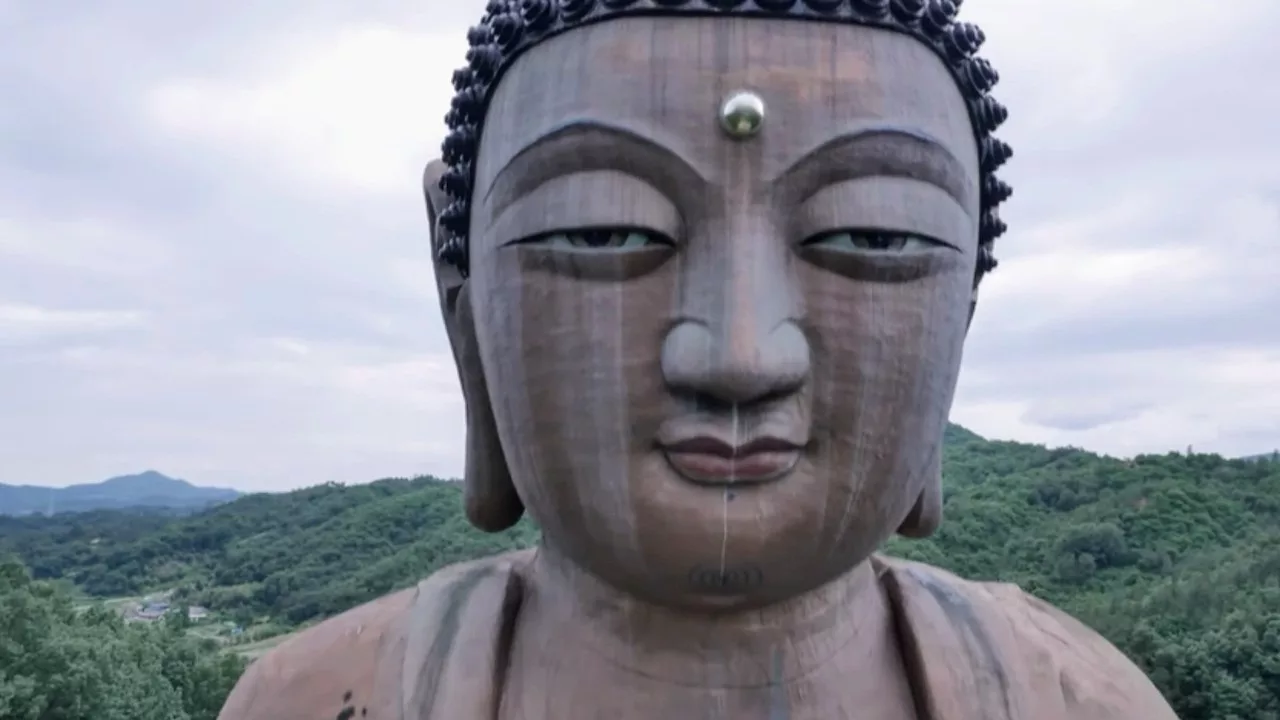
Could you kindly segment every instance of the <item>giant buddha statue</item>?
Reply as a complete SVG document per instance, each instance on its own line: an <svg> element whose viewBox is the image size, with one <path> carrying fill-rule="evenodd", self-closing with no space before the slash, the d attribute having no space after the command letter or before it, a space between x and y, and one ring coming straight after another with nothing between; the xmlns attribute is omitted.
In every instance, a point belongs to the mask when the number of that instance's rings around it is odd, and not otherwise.
<svg viewBox="0 0 1280 720"><path fill-rule="evenodd" d="M252 665L227 701L220 720L1177 720L1155 687L1129 659L1085 625L1012 585L966 581L940 569L876 554L890 535L927 536L941 522L941 444L981 279L994 268L993 243L1005 229L996 209L1012 192L994 173L1012 153L993 133L1008 113L989 93L998 76L976 53L984 34L956 18L957 0L522 0L490 2L459 72L441 160L428 165L424 183L440 301L466 401L465 512L481 530L500 531L529 513L543 533L538 547L445 568L420 583L334 617L290 639Z"/></svg>

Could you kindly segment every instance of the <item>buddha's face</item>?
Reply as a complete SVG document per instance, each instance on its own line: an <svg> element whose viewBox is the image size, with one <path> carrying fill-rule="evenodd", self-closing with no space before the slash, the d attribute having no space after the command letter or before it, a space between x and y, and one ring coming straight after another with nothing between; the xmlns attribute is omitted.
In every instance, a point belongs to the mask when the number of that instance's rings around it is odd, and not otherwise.
<svg viewBox="0 0 1280 720"><path fill-rule="evenodd" d="M604 581L652 601L692 608L768 603L816 587L865 559L904 520L935 468L956 381L974 279L978 210L976 142L960 93L941 61L915 39L881 30L810 22L686 17L618 19L571 31L530 50L502 77L487 114L477 165L471 230L470 293L480 354L501 442L520 496L552 546ZM721 104L741 90L763 101L764 124L751 138L734 138L720 126Z"/></svg>

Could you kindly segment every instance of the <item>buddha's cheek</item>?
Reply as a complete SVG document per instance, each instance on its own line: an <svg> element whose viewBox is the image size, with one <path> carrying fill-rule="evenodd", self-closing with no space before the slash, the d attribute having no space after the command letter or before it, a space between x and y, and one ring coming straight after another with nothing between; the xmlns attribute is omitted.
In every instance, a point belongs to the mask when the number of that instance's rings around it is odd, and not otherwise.
<svg viewBox="0 0 1280 720"><path fill-rule="evenodd" d="M823 532L837 555L860 557L890 536L909 511L926 483L937 476L941 440L957 381L967 321L971 282L968 266L908 283L852 283L816 275L806 280L809 293L808 330L814 346L814 412L815 466L826 472Z"/></svg>
<svg viewBox="0 0 1280 720"><path fill-rule="evenodd" d="M520 495L549 540L597 571L597 564L638 563L636 493L650 492L643 481L645 459L652 456L656 430L673 408L661 376L659 355L674 292L660 273L622 281L592 281L564 272L533 268L514 253L497 252L491 269L477 273L477 327L488 385L504 450Z"/></svg>

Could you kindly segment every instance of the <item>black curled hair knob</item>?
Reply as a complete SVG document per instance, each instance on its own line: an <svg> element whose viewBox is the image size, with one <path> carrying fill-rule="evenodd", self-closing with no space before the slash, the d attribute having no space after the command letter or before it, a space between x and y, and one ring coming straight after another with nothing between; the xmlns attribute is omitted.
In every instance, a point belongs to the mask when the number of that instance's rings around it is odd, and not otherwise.
<svg viewBox="0 0 1280 720"><path fill-rule="evenodd" d="M1008 144L996 138L988 136L984 138L980 145L980 166L983 173L991 173L1007 162L1013 156L1013 150Z"/></svg>
<svg viewBox="0 0 1280 720"><path fill-rule="evenodd" d="M886 19L889 15L890 0L850 0L854 13L862 16L868 19L879 20Z"/></svg>
<svg viewBox="0 0 1280 720"><path fill-rule="evenodd" d="M990 244L985 244L980 246L977 260L977 271L979 275L984 275L994 270L998 265L998 261L995 257Z"/></svg>
<svg viewBox="0 0 1280 720"><path fill-rule="evenodd" d="M484 94L484 85L473 85L455 94L451 104L451 110L459 123L474 123L479 121L483 112Z"/></svg>
<svg viewBox="0 0 1280 720"><path fill-rule="evenodd" d="M985 212L980 221L979 237L980 243L980 247L985 246L989 246L1001 235L1006 231L1007 227L999 215L998 210L993 208Z"/></svg>
<svg viewBox="0 0 1280 720"><path fill-rule="evenodd" d="M459 200L454 200L440 213L438 221L445 232L446 240L450 242L456 241L458 247L467 247L465 231L468 219L469 205Z"/></svg>
<svg viewBox="0 0 1280 720"><path fill-rule="evenodd" d="M471 27L468 31L467 37L469 46L485 45L492 42L492 29L486 24Z"/></svg>
<svg viewBox="0 0 1280 720"><path fill-rule="evenodd" d="M1008 117L1008 110L1000 103L989 95L984 95L975 103L973 109L977 132L985 134L993 132L1001 126Z"/></svg>
<svg viewBox="0 0 1280 720"><path fill-rule="evenodd" d="M451 166L465 161L474 156L477 150L477 141L473 125L461 125L447 135L442 146L442 161Z"/></svg>
<svg viewBox="0 0 1280 720"><path fill-rule="evenodd" d="M451 236L440 243L437 253L437 257L441 262L454 267L465 267L468 259L465 246L460 236Z"/></svg>
<svg viewBox="0 0 1280 720"><path fill-rule="evenodd" d="M561 20L567 23L573 23L577 22L590 14L595 7L595 0L559 0Z"/></svg>
<svg viewBox="0 0 1280 720"><path fill-rule="evenodd" d="M1012 194L1012 187L992 174L988 174L984 179L981 191L981 201L984 206L989 206L993 207L1007 200Z"/></svg>
<svg viewBox="0 0 1280 720"><path fill-rule="evenodd" d="M495 80L503 57L502 48L496 44L488 45L477 45L468 50L466 58L478 81L487 84Z"/></svg>
<svg viewBox="0 0 1280 720"><path fill-rule="evenodd" d="M942 35L941 41L944 50L951 61L957 63L971 57L980 49L986 38L982 30L975 25L968 23L956 23L949 27Z"/></svg>
<svg viewBox="0 0 1280 720"><path fill-rule="evenodd" d="M553 0L521 0L520 7L520 12L528 32L539 33L550 27L555 22L558 9L557 3Z"/></svg>
<svg viewBox="0 0 1280 720"><path fill-rule="evenodd" d="M495 41L499 49L505 52L514 48L522 38L524 27L523 17L513 12L507 12L494 17L492 24Z"/></svg>
<svg viewBox="0 0 1280 720"><path fill-rule="evenodd" d="M470 163L463 163L451 167L443 174L439 182L440 188L450 195L460 200L462 196L469 192L471 186L470 175Z"/></svg>
<svg viewBox="0 0 1280 720"><path fill-rule="evenodd" d="M475 75L469 66L454 71L452 78L452 83L455 91L460 92L475 83Z"/></svg>
<svg viewBox="0 0 1280 720"><path fill-rule="evenodd" d="M981 96L988 92L999 80L999 75L985 58L974 57L957 64L955 69L958 80L970 94Z"/></svg>
<svg viewBox="0 0 1280 720"><path fill-rule="evenodd" d="M918 27L925 12L928 4L928 0L891 0L890 7L890 12L897 21L908 27Z"/></svg>
<svg viewBox="0 0 1280 720"><path fill-rule="evenodd" d="M931 37L937 38L949 25L954 19L958 11L958 6L951 0L930 0L921 19L921 28Z"/></svg>
<svg viewBox="0 0 1280 720"><path fill-rule="evenodd" d="M1011 147L991 134L1007 120L1008 110L988 94L1000 78L989 62L976 56L986 37L976 25L955 21L962 0L488 0L482 21L468 31L467 65L452 74L455 95L445 119L450 131L442 144L442 158L449 167L438 183L452 201L439 214L438 223L448 236L441 239L436 250L440 260L455 265L464 277L468 274L469 234L474 171L490 96L505 70L526 50L545 40L581 25L629 15L734 15L866 25L904 34L919 40L941 58L954 78L965 101L979 151L980 222L979 227L980 254L975 282L996 266L991 243L1007 230L997 208L1012 195L1012 188L994 173L1013 156Z"/></svg>

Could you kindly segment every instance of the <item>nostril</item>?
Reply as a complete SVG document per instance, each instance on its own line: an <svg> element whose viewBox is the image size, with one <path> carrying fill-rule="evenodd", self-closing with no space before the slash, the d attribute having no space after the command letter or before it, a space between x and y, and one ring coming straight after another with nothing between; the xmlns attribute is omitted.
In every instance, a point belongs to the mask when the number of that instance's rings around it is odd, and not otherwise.
<svg viewBox="0 0 1280 720"><path fill-rule="evenodd" d="M674 327L665 338L661 360L664 379L672 392L693 399L705 410L727 410L733 406L771 402L792 395L801 388L809 373L809 342L793 322L777 326L774 332L762 335L762 342L748 344L730 342L717 336L708 325L690 322Z"/></svg>
<svg viewBox="0 0 1280 720"><path fill-rule="evenodd" d="M680 388L672 387L672 392L678 398L685 401L699 412L714 415L730 414L735 408L741 407L738 403L726 400L716 396L688 388Z"/></svg>
<svg viewBox="0 0 1280 720"><path fill-rule="evenodd" d="M773 405L795 394L800 388L800 383L786 388L782 388L754 397L743 397L732 399L719 395L682 388L672 388L675 395L686 400L700 412L716 415L728 414L735 410L746 411L752 407Z"/></svg>
<svg viewBox="0 0 1280 720"><path fill-rule="evenodd" d="M766 394L754 399L753 402L760 404L768 404L782 400L796 393L802 386L802 382L799 378L796 382L788 384Z"/></svg>

